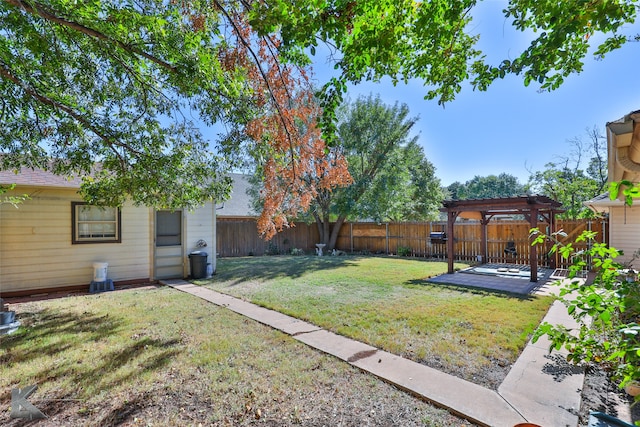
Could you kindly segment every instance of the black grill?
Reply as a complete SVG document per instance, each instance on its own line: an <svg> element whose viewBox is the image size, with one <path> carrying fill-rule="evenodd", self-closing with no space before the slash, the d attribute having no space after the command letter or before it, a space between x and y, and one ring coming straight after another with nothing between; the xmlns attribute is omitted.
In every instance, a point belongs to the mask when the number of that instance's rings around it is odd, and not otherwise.
<svg viewBox="0 0 640 427"><path fill-rule="evenodd" d="M440 244L445 243L447 239L446 233L443 231L439 232L431 232L430 235L430 239L431 243Z"/></svg>

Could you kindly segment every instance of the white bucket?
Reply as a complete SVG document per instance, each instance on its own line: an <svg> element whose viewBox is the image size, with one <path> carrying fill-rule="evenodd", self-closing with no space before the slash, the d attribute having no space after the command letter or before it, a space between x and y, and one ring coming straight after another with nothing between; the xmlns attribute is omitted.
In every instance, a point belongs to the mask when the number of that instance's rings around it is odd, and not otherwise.
<svg viewBox="0 0 640 427"><path fill-rule="evenodd" d="M95 262L97 263L93 263L94 274L93 275L93 281L96 282L105 282L107 279L107 273L108 263Z"/></svg>

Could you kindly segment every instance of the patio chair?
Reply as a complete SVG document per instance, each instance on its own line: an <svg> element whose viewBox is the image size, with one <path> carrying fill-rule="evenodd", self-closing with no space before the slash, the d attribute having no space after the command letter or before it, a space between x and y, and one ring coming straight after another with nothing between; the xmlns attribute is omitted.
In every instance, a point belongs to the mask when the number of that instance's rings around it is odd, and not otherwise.
<svg viewBox="0 0 640 427"><path fill-rule="evenodd" d="M508 255L516 256L517 255L517 251L515 246L515 242L514 241L510 241L506 243L508 244L504 250L504 253Z"/></svg>

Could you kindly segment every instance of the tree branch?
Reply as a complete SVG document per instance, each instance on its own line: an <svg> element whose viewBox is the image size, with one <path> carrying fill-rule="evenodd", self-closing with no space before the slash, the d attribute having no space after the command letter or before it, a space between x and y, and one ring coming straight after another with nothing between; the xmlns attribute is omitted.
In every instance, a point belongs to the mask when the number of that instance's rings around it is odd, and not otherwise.
<svg viewBox="0 0 640 427"><path fill-rule="evenodd" d="M76 22L70 21L55 15L47 10L41 5L35 2L27 2L20 0L2 0L6 3L21 9L30 14L39 16L47 21L55 23L64 27L70 28L93 38L107 41L116 45L128 52L142 57L172 72L176 72L177 68L171 64L156 57L135 47L114 39L103 33Z"/></svg>
<svg viewBox="0 0 640 427"><path fill-rule="evenodd" d="M0 76L7 80L11 81L25 91L28 95L42 103L65 113L82 124L110 146L119 146L128 150L137 155L142 155L142 153L135 150L127 144L121 142L105 134L89 120L71 108L59 102L42 95L15 76L5 63L0 63Z"/></svg>
<svg viewBox="0 0 640 427"><path fill-rule="evenodd" d="M248 41L243 36L235 21L223 7L218 0L215 0L215 4L230 24L234 29L240 42L247 50L252 57L257 68L267 88L270 97L274 104L284 128L290 147L290 152L292 160L292 165L293 175L296 176L296 170L292 138L279 103L276 98L273 90L266 74L260 63L260 60Z"/></svg>

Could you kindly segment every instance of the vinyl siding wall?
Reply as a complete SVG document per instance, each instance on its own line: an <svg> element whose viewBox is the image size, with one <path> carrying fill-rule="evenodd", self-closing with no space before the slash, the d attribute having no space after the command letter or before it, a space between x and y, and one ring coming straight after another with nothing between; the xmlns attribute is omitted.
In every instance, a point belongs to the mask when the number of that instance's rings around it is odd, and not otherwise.
<svg viewBox="0 0 640 427"><path fill-rule="evenodd" d="M212 254L215 252L215 244L214 211L215 207L213 203L209 202L203 206L187 213L184 217L186 228L184 241L186 252L186 262L187 270L190 270L188 254L193 251L204 251L208 253L208 264L213 262ZM207 247L201 248L197 247L198 240L203 240L207 243ZM191 271L186 271L185 276L189 275Z"/></svg>
<svg viewBox="0 0 640 427"><path fill-rule="evenodd" d="M0 205L0 292L8 292L89 284L93 278L93 262L108 262L108 278L116 281L145 279L151 276L151 229L150 224L151 212L149 208L127 204L122 209L121 233L122 243L99 243L71 244L71 201L81 201L75 190L26 188L17 188L17 194L29 194L31 199L19 205L17 209L10 205Z"/></svg>
<svg viewBox="0 0 640 427"><path fill-rule="evenodd" d="M610 207L610 245L616 249L624 251L624 255L618 258L617 261L625 263L631 260L634 252L640 249L640 206L635 205L630 207ZM633 265L636 269L640 267L640 260L636 260Z"/></svg>

